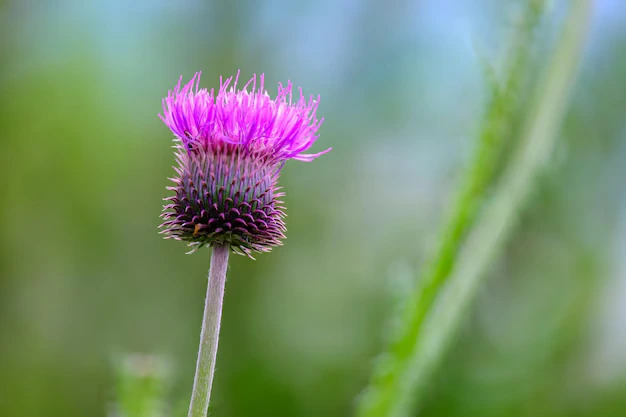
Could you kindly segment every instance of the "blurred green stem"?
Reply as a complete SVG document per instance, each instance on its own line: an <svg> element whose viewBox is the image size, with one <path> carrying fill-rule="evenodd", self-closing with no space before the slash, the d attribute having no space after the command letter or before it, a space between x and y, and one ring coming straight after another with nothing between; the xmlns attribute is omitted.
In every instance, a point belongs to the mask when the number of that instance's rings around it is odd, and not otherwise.
<svg viewBox="0 0 626 417"><path fill-rule="evenodd" d="M460 249L482 206L489 189L492 185L500 164L503 150L512 134L512 128L518 116L519 99L526 75L535 31L545 8L546 0L529 0L522 20L518 26L506 61L505 78L502 85L492 85L490 101L478 135L478 145L468 168L451 213L443 231L439 245L432 260L414 292L409 295L400 321L401 327L390 343L387 353L379 359L368 387L362 397L356 414L361 417L387 416L397 396L409 362L414 355L415 342L421 331L426 317L453 270Z"/></svg>
<svg viewBox="0 0 626 417"><path fill-rule="evenodd" d="M169 366L163 358L153 355L129 354L121 357L116 363L117 389L117 402L115 412L110 416L137 417L160 417L164 415L165 403L165 397L167 392L169 375Z"/></svg>
<svg viewBox="0 0 626 417"><path fill-rule="evenodd" d="M210 395L214 374L218 343L226 277L230 248L226 246L217 246L213 247L204 312L196 370L188 417L206 417L210 400Z"/></svg>
<svg viewBox="0 0 626 417"><path fill-rule="evenodd" d="M487 270L514 227L516 218L533 188L534 181L549 160L558 137L558 131L566 109L570 90L574 82L589 23L591 0L574 0L559 43L543 79L537 86L517 151L499 181L494 195L468 236L445 290L427 319L419 338L415 342L415 353L410 362L402 386L402 396L409 405L419 399L440 362L486 275ZM385 415L394 416L406 415L404 404L398 403Z"/></svg>
<svg viewBox="0 0 626 417"><path fill-rule="evenodd" d="M364 397L357 414L361 417L403 417L411 414L413 408L422 395L477 291L487 268L512 228L516 216L532 188L533 181L549 157L554 146L585 37L589 16L590 0L575 0L560 42L544 78L538 87L515 153L505 169L495 190L493 199L485 206L480 216L465 235L463 248L458 254L451 252L461 244L461 234L452 234L452 249L448 249L446 240L440 249L434 271L426 276L426 281L418 293L411 295L409 314L403 318L404 326L401 333L377 368L377 374ZM464 217L461 209L456 217ZM451 223L454 232L456 219Z"/></svg>

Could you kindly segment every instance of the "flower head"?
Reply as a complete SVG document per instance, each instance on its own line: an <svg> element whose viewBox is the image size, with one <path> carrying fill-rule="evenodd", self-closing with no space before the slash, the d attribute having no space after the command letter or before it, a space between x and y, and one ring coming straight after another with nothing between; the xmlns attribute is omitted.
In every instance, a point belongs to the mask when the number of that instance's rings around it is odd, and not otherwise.
<svg viewBox="0 0 626 417"><path fill-rule="evenodd" d="M300 91L300 98L294 103L291 82L285 88L280 83L276 99L272 99L264 89L264 76L260 76L260 85L258 89L256 74L240 91L236 90L238 77L220 81L220 87L216 96L213 90L199 89L200 73L196 73L190 82L181 88L181 80L163 101L163 114L158 116L174 133L177 164L173 187L167 187L176 194L166 199L169 203L164 207L162 233L168 238L187 241L194 248L212 244L228 244L235 252L250 256L253 251L264 252L281 243L286 229L283 220L285 215L277 182L281 168L288 159L311 161L331 149L315 154L304 154L319 137L315 134L324 120L315 118L319 98L306 100Z"/></svg>

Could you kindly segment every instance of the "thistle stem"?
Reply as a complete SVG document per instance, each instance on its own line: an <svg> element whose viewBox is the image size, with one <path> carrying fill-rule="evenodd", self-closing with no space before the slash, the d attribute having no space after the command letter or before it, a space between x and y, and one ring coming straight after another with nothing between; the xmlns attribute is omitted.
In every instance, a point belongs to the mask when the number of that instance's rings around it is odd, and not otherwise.
<svg viewBox="0 0 626 417"><path fill-rule="evenodd" d="M226 246L214 246L212 254L208 279L208 283L200 341L197 363L188 417L206 417L210 400L210 395L214 374L218 343L226 277L230 248Z"/></svg>

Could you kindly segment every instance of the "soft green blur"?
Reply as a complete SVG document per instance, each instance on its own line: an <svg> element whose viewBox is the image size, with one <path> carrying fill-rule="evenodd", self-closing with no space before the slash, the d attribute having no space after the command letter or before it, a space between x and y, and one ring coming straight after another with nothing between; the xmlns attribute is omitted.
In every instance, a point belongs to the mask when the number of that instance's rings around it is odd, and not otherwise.
<svg viewBox="0 0 626 417"><path fill-rule="evenodd" d="M496 72L520 9L518 0L316 1L240 1L6 0L0 3L0 163L4 188L0 202L0 417L110 416L115 411L117 359L128 353L159 355L168 364L170 416L185 416L194 370L209 259L207 250L189 256L181 243L162 240L157 233L158 217L173 162L170 131L158 120L161 99L178 79L203 70L202 86L217 87L220 75L266 73L267 89L275 95L277 82L291 80L308 94L321 94L320 114L326 118L315 152L330 146L335 150L312 163L288 162L281 179L286 192L288 238L284 246L255 260L231 256L211 415L223 417L349 417L393 322L395 306L422 268L434 245L451 197L468 160L485 104L485 61L493 64ZM620 0L596 0L590 40L556 155L506 247L453 349L434 380L421 416L620 416L626 413L626 5ZM545 43L536 54L539 68L564 2L555 0L542 33Z"/></svg>

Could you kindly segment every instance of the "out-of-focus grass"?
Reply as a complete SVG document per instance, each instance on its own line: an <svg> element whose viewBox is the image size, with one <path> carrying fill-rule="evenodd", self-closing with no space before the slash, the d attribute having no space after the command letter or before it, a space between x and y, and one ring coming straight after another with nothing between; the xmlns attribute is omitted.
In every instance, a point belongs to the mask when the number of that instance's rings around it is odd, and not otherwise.
<svg viewBox="0 0 626 417"><path fill-rule="evenodd" d="M134 355L124 355L117 360L116 367L116 373L117 377L115 402L111 407L110 417L166 417L168 382L170 376L167 362L160 357L136 354Z"/></svg>
<svg viewBox="0 0 626 417"><path fill-rule="evenodd" d="M414 369L410 365L414 359L425 319L454 269L459 250L489 194L494 178L506 156L503 151L512 147L510 142L515 136L518 121L524 113L525 90L530 80L532 48L536 30L544 11L546 1L540 0L527 1L526 8L508 53L502 83L497 79L491 79L489 103L478 134L476 149L442 234L441 240L430 264L417 284L404 301L398 328L394 330L390 344L385 353L378 358L372 379L359 401L358 416L406 415L411 408L401 404L407 403L409 396L414 397Z"/></svg>
<svg viewBox="0 0 626 417"><path fill-rule="evenodd" d="M431 310L424 327L414 336L410 357L403 362L402 372L395 387L387 392L386 405L371 408L363 415L380 416L408 416L423 397L429 383L474 298L490 266L512 229L522 207L531 193L537 177L551 158L559 133L559 128L568 103L569 93L573 84L588 31L590 4L588 0L578 0L573 5L560 40L544 77L538 84L517 148L496 187L493 198L485 207L474 227L470 228L466 243L458 258L458 263L451 268L452 273L448 285L440 288L439 300L435 308ZM576 303L569 301L563 304L569 314L575 311Z"/></svg>

